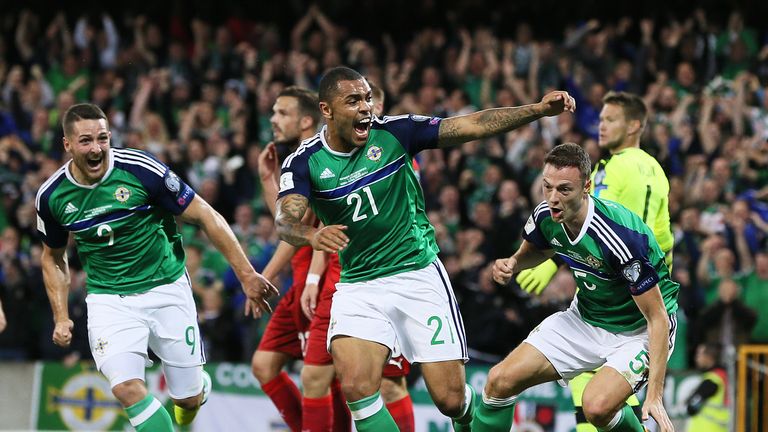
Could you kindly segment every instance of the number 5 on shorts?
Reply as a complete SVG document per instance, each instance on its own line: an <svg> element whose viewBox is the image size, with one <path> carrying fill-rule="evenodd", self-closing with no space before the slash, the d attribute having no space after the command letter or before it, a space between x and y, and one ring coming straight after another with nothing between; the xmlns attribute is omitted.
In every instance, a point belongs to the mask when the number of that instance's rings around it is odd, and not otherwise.
<svg viewBox="0 0 768 432"><path fill-rule="evenodd" d="M641 350L637 355L634 360L630 361L629 366L630 370L634 373L639 374L643 372L648 366L649 354L646 350Z"/></svg>
<svg viewBox="0 0 768 432"><path fill-rule="evenodd" d="M193 326L188 326L185 331L185 340L187 345L191 347L191 350L190 355L194 354L195 345L196 339L195 331Z"/></svg>

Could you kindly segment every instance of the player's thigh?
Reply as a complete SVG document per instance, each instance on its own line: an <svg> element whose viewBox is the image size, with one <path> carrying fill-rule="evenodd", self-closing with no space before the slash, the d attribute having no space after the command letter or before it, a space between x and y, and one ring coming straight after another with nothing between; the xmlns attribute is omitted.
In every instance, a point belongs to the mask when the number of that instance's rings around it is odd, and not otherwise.
<svg viewBox="0 0 768 432"><path fill-rule="evenodd" d="M433 400L438 406L442 405L461 405L464 397L466 380L463 360L450 360L446 361L433 362L421 364L422 375L428 390Z"/></svg>
<svg viewBox="0 0 768 432"><path fill-rule="evenodd" d="M150 329L139 314L137 314L130 304L134 296L122 296L110 294L91 294L86 297L87 313L87 325L90 348L97 367L101 372L103 366L110 358L126 353L132 353L142 357L144 364L149 365L147 350ZM142 368L141 379L144 377Z"/></svg>
<svg viewBox="0 0 768 432"><path fill-rule="evenodd" d="M298 306L298 302L294 300L296 292L292 287L280 301L274 311L269 317L269 320L259 344L257 351L273 352L285 354L291 358L302 358L303 352L303 342L306 338L305 334L298 327L294 315L293 308Z"/></svg>
<svg viewBox="0 0 768 432"><path fill-rule="evenodd" d="M504 359L490 370L486 387L486 391L491 397L506 398L517 395L526 389L542 383L558 380L562 377L545 355L536 347L524 341Z"/></svg>
<svg viewBox="0 0 768 432"><path fill-rule="evenodd" d="M333 359L328 351L327 338L330 321L333 291L324 287L320 294L313 319L310 324L304 356L304 365L323 366L332 365Z"/></svg>
<svg viewBox="0 0 768 432"><path fill-rule="evenodd" d="M387 295L387 302L394 310L390 313L400 348L404 357L413 363L427 363L460 360L464 361L468 360L465 334L461 314L446 272L438 259L423 269L407 272L387 278L382 278L383 288Z"/></svg>
<svg viewBox="0 0 768 432"><path fill-rule="evenodd" d="M330 344L334 365L343 387L353 385L375 390L379 388L383 367L390 354L389 348L377 342L346 336L338 336L333 338Z"/></svg>
<svg viewBox="0 0 768 432"><path fill-rule="evenodd" d="M582 397L582 405L585 411L603 411L613 413L619 409L633 393L633 389L625 378L618 371L611 367L604 367L597 372L588 383L585 388Z"/></svg>
<svg viewBox="0 0 768 432"><path fill-rule="evenodd" d="M381 393L383 401L387 404L400 400L408 395L407 383L405 377L406 376L388 376L385 374L381 382Z"/></svg>
<svg viewBox="0 0 768 432"><path fill-rule="evenodd" d="M147 294L147 304L144 316L150 327L149 346L164 363L172 366L185 367L201 365L205 363L205 355L197 320L197 313L188 279L186 275L172 283L154 288Z"/></svg>

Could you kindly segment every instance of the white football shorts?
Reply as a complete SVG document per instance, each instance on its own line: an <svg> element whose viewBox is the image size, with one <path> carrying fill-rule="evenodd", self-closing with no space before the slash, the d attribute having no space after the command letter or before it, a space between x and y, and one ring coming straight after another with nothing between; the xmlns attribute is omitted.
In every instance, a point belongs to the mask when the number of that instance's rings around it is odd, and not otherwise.
<svg viewBox="0 0 768 432"><path fill-rule="evenodd" d="M459 359L468 361L465 332L458 306L446 271L439 259L424 268L363 282L339 283L333 298L327 343L329 348L333 338L337 336L350 336L379 343L388 347L393 357L401 354L412 363L425 363Z"/></svg>
<svg viewBox="0 0 768 432"><path fill-rule="evenodd" d="M619 372L628 382L635 393L647 383L649 362L649 336L646 326L630 332L613 333L585 322L581 318L575 298L567 310L553 314L541 322L524 341L535 347L549 360L565 382L569 381L581 373L594 370L604 366L611 367ZM677 326L675 314L670 315L669 356L674 348Z"/></svg>
<svg viewBox="0 0 768 432"><path fill-rule="evenodd" d="M127 352L141 354L146 360L147 366L151 365L147 350L148 346L167 365L179 367L190 367L205 364L205 357L200 333L197 322L197 314L188 277L185 273L181 278L172 283L156 287L143 293L126 295L106 294L89 294L86 298L88 317L88 334L92 354L99 371L106 360L117 354Z"/></svg>

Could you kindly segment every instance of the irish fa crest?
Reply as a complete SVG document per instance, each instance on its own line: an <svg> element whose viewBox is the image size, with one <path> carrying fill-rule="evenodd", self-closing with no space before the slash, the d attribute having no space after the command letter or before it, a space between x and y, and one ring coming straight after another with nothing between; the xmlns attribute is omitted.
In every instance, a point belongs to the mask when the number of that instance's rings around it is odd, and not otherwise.
<svg viewBox="0 0 768 432"><path fill-rule="evenodd" d="M602 263L599 259L591 255L589 255L586 259L587 264L591 267L597 269L599 269Z"/></svg>
<svg viewBox="0 0 768 432"><path fill-rule="evenodd" d="M130 190L122 186L120 186L114 191L114 196L119 202L124 203L129 199L130 195Z"/></svg>
<svg viewBox="0 0 768 432"><path fill-rule="evenodd" d="M367 158L372 161L376 162L381 159L382 154L382 150L380 147L373 145L368 150L366 154Z"/></svg>
<svg viewBox="0 0 768 432"><path fill-rule="evenodd" d="M98 338L93 350L96 354L103 356L105 353L106 348L108 344L108 341L100 337L101 338Z"/></svg>

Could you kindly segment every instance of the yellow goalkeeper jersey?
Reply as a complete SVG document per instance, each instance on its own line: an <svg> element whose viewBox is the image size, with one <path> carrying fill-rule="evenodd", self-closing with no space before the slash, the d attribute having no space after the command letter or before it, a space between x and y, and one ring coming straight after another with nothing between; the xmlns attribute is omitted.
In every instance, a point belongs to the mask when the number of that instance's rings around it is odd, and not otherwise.
<svg viewBox="0 0 768 432"><path fill-rule="evenodd" d="M596 197L617 202L628 208L639 216L652 230L663 252L667 253L672 249L674 241L670 226L669 205L668 206L669 183L661 166L653 157L641 149L632 147L623 150L599 162L592 173L592 193Z"/></svg>

